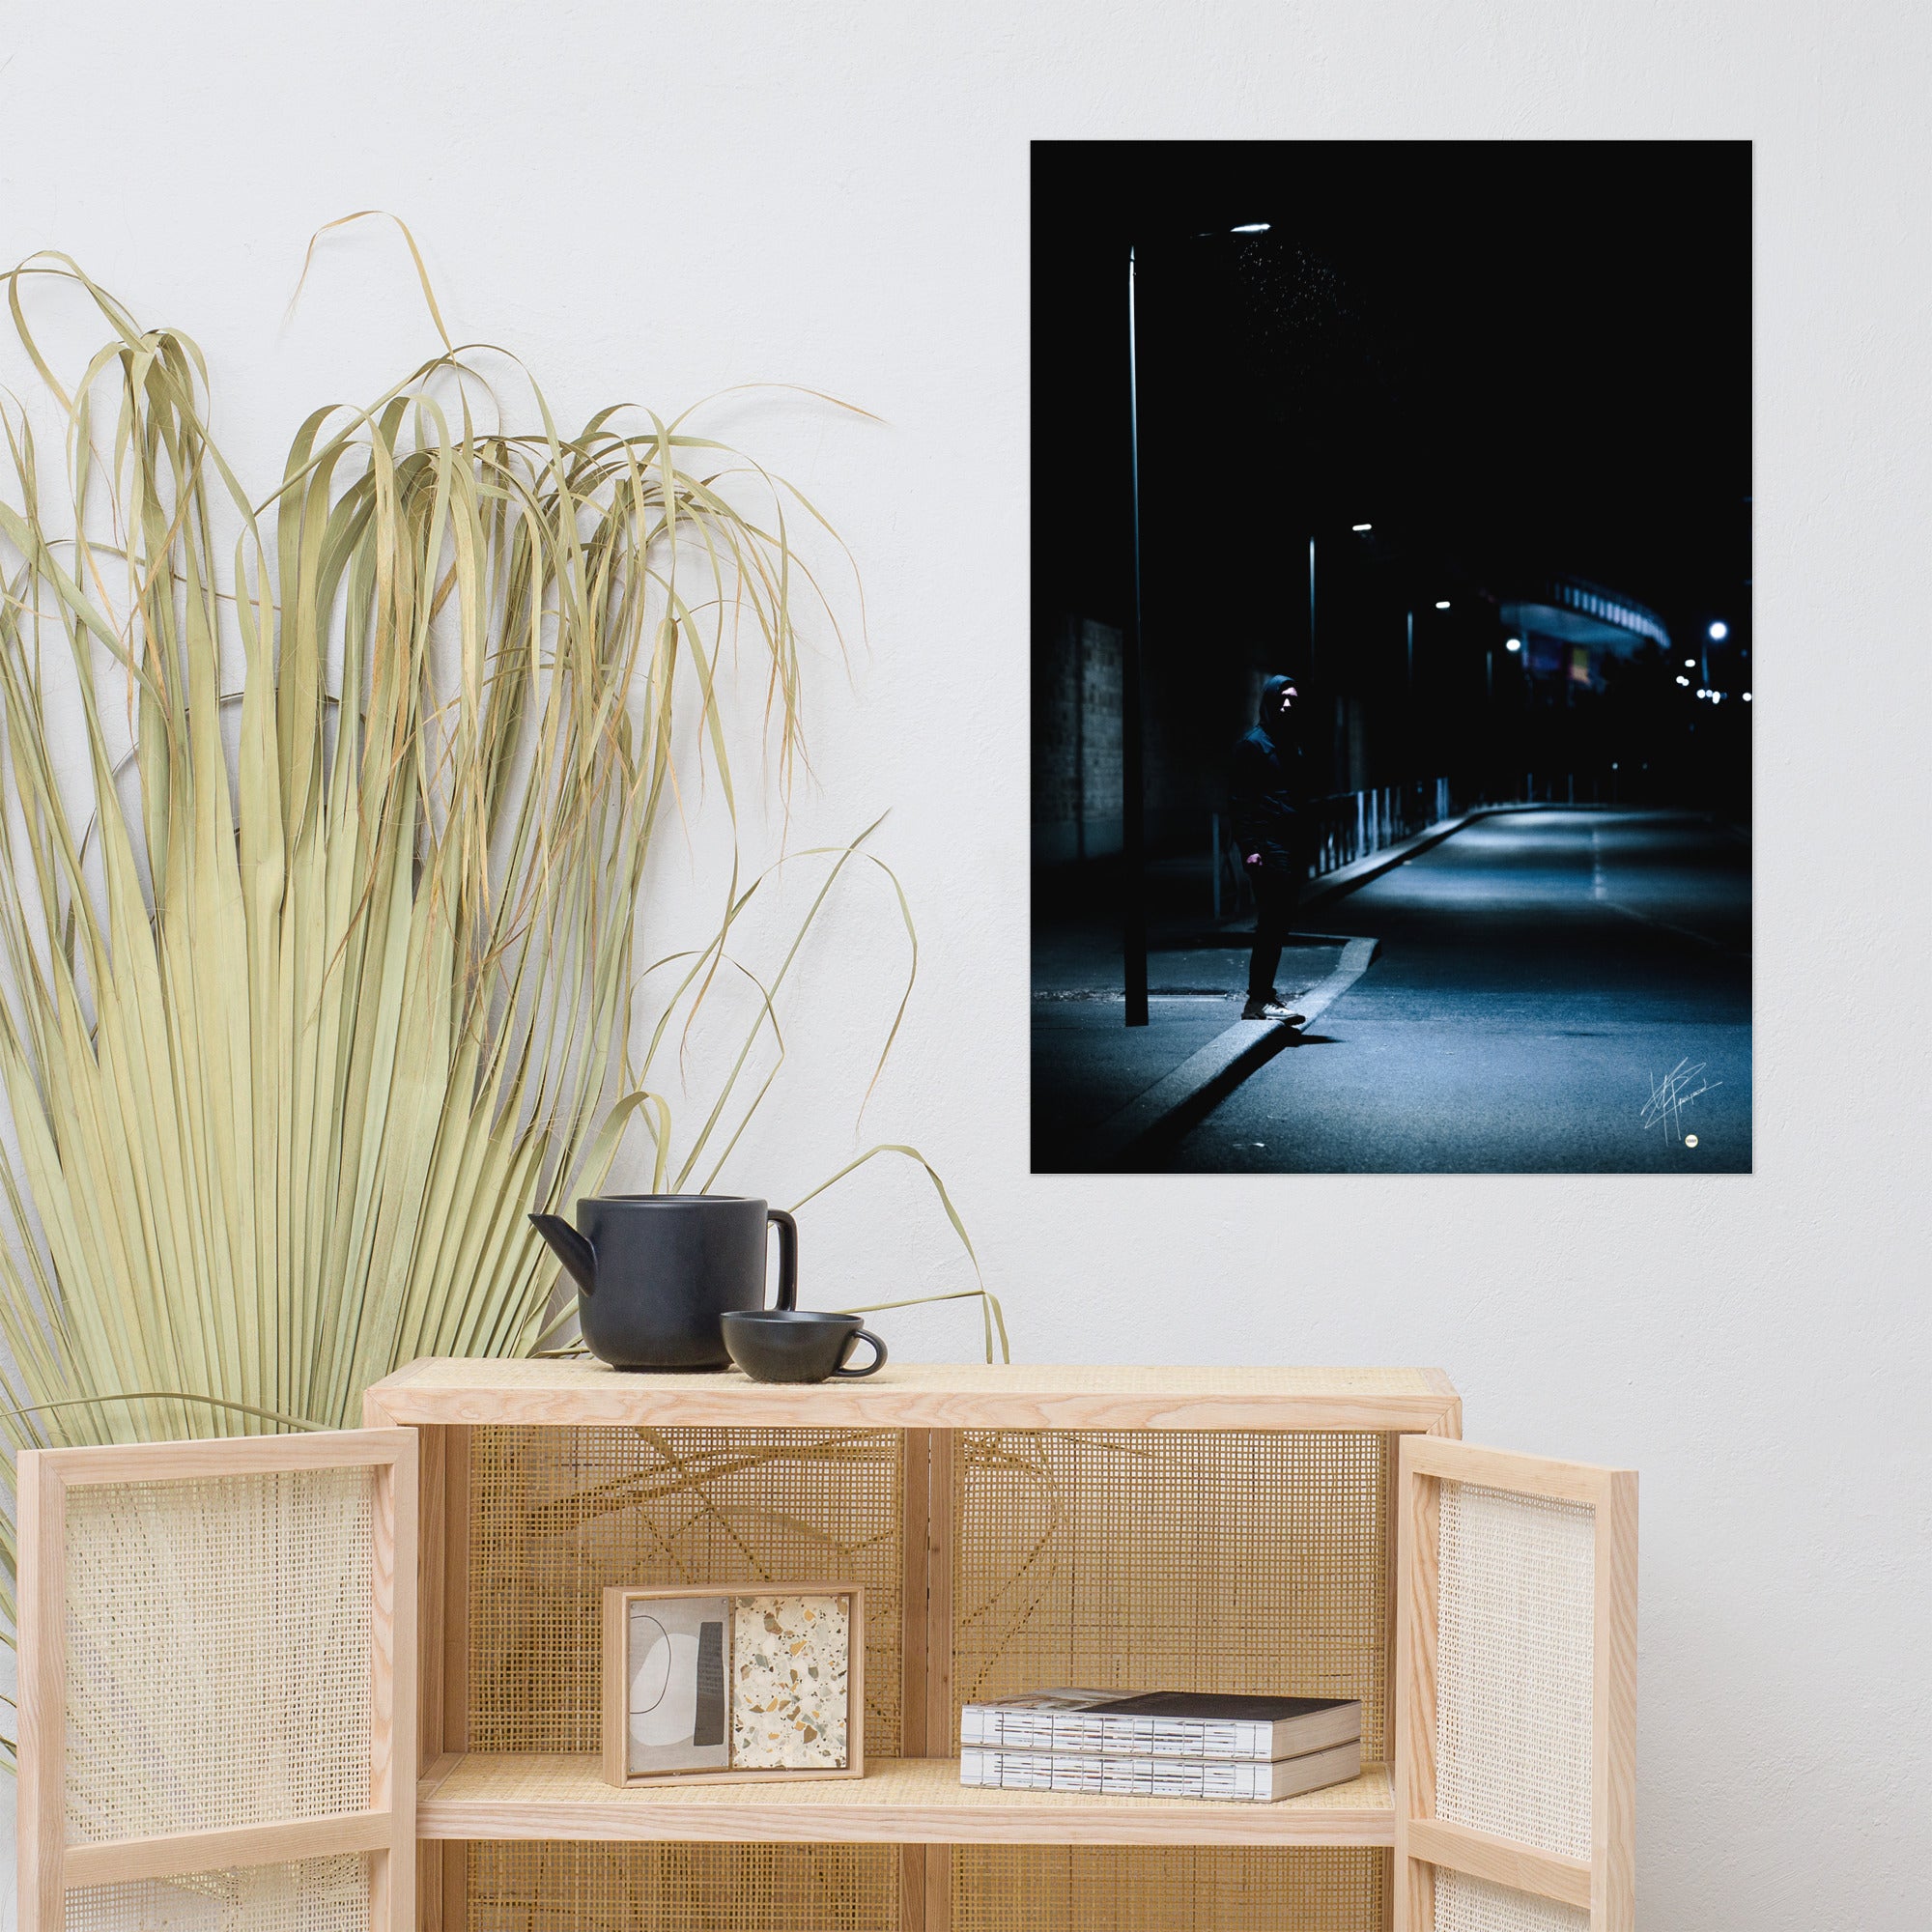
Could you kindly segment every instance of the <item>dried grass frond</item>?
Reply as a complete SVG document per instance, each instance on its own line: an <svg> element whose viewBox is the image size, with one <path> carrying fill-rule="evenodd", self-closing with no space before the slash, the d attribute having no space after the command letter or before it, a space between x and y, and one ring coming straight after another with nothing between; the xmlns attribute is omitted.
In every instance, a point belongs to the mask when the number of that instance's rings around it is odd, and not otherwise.
<svg viewBox="0 0 1932 1932"><path fill-rule="evenodd" d="M599 1185L635 1113L653 1132L657 1185L713 1182L776 1073L755 1053L766 1028L782 1059L775 999L828 893L863 841L820 855L828 876L774 976L753 975L732 953L733 927L765 880L739 884L726 657L753 652L764 696L761 746L782 794L803 768L798 600L827 607L787 538L787 501L829 528L804 497L675 419L608 409L566 435L531 381L532 434L479 427L480 355L452 345L412 238L410 247L445 349L364 409L319 409L299 427L276 491L254 502L211 438L207 363L179 330L147 328L66 256L36 256L4 279L14 333L66 425L57 463L42 455L28 412L0 401L14 487L0 504L0 1075L19 1154L0 1167L9 1240L0 1247L0 1337L12 1361L0 1424L11 1446L355 1423L363 1387L416 1355L526 1353L541 1344L555 1267L524 1218ZM648 858L695 779L714 786L734 830L723 923L686 964L650 1055L725 976L758 990L753 1022L688 1147L673 1149L670 1104L627 1064L636 923ZM51 277L86 294L109 336L71 389L59 382L29 321L29 292ZM723 478L732 468L759 480L764 510L742 508ZM0 1555L11 1625L14 1545L10 1521ZM54 746L79 740L83 771L57 764Z"/></svg>

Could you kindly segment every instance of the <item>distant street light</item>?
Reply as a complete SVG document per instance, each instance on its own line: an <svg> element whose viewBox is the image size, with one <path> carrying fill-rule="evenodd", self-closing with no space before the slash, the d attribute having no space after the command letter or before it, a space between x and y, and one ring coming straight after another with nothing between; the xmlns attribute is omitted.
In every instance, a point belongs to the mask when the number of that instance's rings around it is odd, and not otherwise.
<svg viewBox="0 0 1932 1932"><path fill-rule="evenodd" d="M1364 522L1352 525L1351 529L1356 533L1369 533L1373 527L1372 524Z"/></svg>
<svg viewBox="0 0 1932 1932"><path fill-rule="evenodd" d="M1445 611L1451 608L1450 600L1437 600L1435 605L1435 608L1439 611Z"/></svg>
<svg viewBox="0 0 1932 1932"><path fill-rule="evenodd" d="M1264 222L1236 225L1229 232L1233 234L1256 234L1269 232L1271 224Z"/></svg>
<svg viewBox="0 0 1932 1932"><path fill-rule="evenodd" d="M1712 621L1708 628L1708 636L1712 641L1722 641L1728 635L1728 625L1721 620Z"/></svg>
<svg viewBox="0 0 1932 1932"><path fill-rule="evenodd" d="M1697 663L1696 658L1686 658L1683 662L1686 669L1694 668Z"/></svg>
<svg viewBox="0 0 1932 1932"><path fill-rule="evenodd" d="M1742 694L1742 700L1748 705L1752 700L1752 694L1747 691Z"/></svg>
<svg viewBox="0 0 1932 1932"><path fill-rule="evenodd" d="M1521 641L1519 638L1511 637L1505 640L1505 648L1508 652L1516 653L1521 649Z"/></svg>
<svg viewBox="0 0 1932 1932"><path fill-rule="evenodd" d="M1690 684L1689 678L1681 674L1676 677L1676 683L1678 686L1688 688Z"/></svg>

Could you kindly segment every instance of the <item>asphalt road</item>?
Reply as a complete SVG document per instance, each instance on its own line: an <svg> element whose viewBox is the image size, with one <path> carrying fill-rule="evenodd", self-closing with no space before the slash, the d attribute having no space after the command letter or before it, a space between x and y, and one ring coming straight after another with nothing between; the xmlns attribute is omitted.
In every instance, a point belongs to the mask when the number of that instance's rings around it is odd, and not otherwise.
<svg viewBox="0 0 1932 1932"><path fill-rule="evenodd" d="M1279 1054L1234 1092L1179 1144L1168 1165L1175 1170L1225 1172L1747 1172L1751 1169L1750 853L1747 838L1697 816L1652 810L1530 810L1485 818L1309 918L1328 932L1373 934L1383 942L1378 961L1294 1049Z"/></svg>

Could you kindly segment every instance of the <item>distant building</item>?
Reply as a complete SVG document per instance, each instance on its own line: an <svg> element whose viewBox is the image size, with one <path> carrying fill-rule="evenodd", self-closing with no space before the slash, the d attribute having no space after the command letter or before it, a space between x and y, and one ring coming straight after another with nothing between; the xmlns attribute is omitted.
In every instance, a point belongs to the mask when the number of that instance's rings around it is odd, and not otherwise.
<svg viewBox="0 0 1932 1932"><path fill-rule="evenodd" d="M1633 657L1653 644L1668 655L1671 645L1670 634L1656 613L1631 598L1581 580L1558 578L1538 586L1533 597L1501 605L1501 616L1511 635L1520 638L1523 671L1535 686L1603 689L1605 664L1608 659Z"/></svg>

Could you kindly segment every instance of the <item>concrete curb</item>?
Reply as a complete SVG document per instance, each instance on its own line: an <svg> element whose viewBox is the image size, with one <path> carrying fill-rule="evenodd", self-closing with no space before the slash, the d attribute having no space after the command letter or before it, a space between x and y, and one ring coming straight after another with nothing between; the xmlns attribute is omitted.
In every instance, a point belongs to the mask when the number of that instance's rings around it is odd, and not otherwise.
<svg viewBox="0 0 1932 1932"><path fill-rule="evenodd" d="M1303 891L1297 905L1297 914L1343 896L1443 840L1477 820L1505 812L1535 809L1514 806L1477 809L1436 824L1404 841L1378 851L1321 877Z"/></svg>
<svg viewBox="0 0 1932 1932"><path fill-rule="evenodd" d="M1143 1146L1179 1137L1223 1095L1293 1041L1294 1030L1276 1022L1240 1020L1232 1025L1154 1085L1098 1125L1084 1139L1076 1171L1102 1171L1119 1167ZM1309 1025L1364 975L1379 948L1378 939L1350 937L1335 969L1297 1002Z"/></svg>

